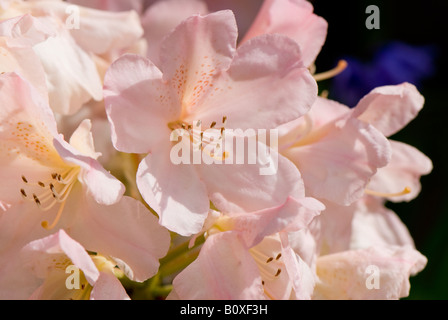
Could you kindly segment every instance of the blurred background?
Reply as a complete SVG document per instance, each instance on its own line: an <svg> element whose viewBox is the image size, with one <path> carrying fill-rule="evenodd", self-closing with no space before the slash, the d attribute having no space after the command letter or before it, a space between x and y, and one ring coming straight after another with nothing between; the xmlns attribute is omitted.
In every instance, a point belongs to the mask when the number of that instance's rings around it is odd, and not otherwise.
<svg viewBox="0 0 448 320"><path fill-rule="evenodd" d="M428 263L425 269L415 277L411 277L411 289L409 299L448 299L448 121L448 98L447 64L448 48L448 22L446 16L448 9L448 0L420 0L416 1L396 0L347 0L341 1L311 0L315 13L327 20L329 27L326 43L316 61L317 72L327 71L335 67L340 59L346 59L349 64L346 70L333 79L319 82L321 90L328 89L329 97L350 106L354 106L361 97L377 86L401 83L405 81L415 84L425 98L425 106L416 119L405 128L390 138L413 145L432 159L434 168L431 174L422 178L422 193L410 203L389 203L388 207L395 211L408 227L418 250L428 258ZM213 10L229 8L235 11L241 33L249 25L262 2L261 0L207 0L209 8ZM366 19L371 15L366 13L366 8L370 5L376 5L380 13L380 29L366 29Z"/></svg>

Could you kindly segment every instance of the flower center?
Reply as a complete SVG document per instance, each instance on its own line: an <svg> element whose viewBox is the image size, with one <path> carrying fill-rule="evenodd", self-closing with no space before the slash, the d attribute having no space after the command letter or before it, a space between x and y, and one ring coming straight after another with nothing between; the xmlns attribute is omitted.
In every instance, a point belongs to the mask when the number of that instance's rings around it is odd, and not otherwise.
<svg viewBox="0 0 448 320"><path fill-rule="evenodd" d="M187 138L193 146L193 150L205 152L208 156L217 160L223 160L228 157L229 153L225 151L222 151L223 139L227 117L223 116L221 123L221 127L216 128L217 122L214 120L206 130L202 130L202 120L193 121L193 124L188 124L182 120L179 120L168 123L168 126L172 132L176 132L179 136Z"/></svg>
<svg viewBox="0 0 448 320"><path fill-rule="evenodd" d="M71 191L77 180L78 175L80 171L80 167L71 167L60 173L55 172L46 180L34 182L30 181L24 176L21 177L24 184L23 188L19 189L23 198L29 201L33 201L41 211L49 211L55 204L60 204L60 207L53 222L50 225L48 221L42 221L42 227L50 230L57 224L61 216L67 199Z"/></svg>
<svg viewBox="0 0 448 320"><path fill-rule="evenodd" d="M260 250L254 247L249 250L252 256L257 264L258 268L259 268L263 286L265 285L266 281L272 281L278 279L284 267L284 264L281 258L282 254L279 252L273 256L267 255Z"/></svg>

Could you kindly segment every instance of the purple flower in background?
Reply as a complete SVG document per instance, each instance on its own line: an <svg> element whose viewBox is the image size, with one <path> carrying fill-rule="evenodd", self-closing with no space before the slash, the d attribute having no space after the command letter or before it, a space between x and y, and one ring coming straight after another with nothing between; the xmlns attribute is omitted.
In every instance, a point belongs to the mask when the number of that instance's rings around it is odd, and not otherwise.
<svg viewBox="0 0 448 320"><path fill-rule="evenodd" d="M333 79L332 86L330 93L332 98L353 108L361 98L376 87L386 85L394 85L406 82L411 83L418 87L421 86L421 82L434 74L435 67L434 62L437 52L435 47L431 46L414 46L401 42L390 42L377 49L371 62L366 63L355 57L350 57L344 58L348 64L347 68L339 75Z"/></svg>

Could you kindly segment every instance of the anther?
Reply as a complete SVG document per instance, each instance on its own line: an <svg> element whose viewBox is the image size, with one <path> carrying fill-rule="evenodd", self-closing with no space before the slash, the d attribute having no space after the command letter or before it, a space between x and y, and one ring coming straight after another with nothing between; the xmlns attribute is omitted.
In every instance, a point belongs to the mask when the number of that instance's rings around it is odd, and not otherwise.
<svg viewBox="0 0 448 320"><path fill-rule="evenodd" d="M275 259L278 260L281 258L282 254L280 252L276 257Z"/></svg>
<svg viewBox="0 0 448 320"><path fill-rule="evenodd" d="M275 276L276 277L278 277L280 275L281 271L281 269L279 268L276 273Z"/></svg>
<svg viewBox="0 0 448 320"><path fill-rule="evenodd" d="M210 128L214 128L216 124L216 123L214 120L210 126Z"/></svg>
<svg viewBox="0 0 448 320"><path fill-rule="evenodd" d="M331 70L317 74L316 74L313 76L315 80L316 81L320 81L329 79L334 77L341 73L343 71L344 71L347 66L347 62L344 60L340 60L335 68Z"/></svg>
<svg viewBox="0 0 448 320"><path fill-rule="evenodd" d="M33 193L33 197L35 202L38 206L41 206L41 203L38 197L34 194Z"/></svg>
<svg viewBox="0 0 448 320"><path fill-rule="evenodd" d="M268 263L274 260L274 258L273 257L269 257L266 261L266 263Z"/></svg>
<svg viewBox="0 0 448 320"><path fill-rule="evenodd" d="M58 194L53 184L50 184L49 186L51 191L54 198L58 198Z"/></svg>
<svg viewBox="0 0 448 320"><path fill-rule="evenodd" d="M198 128L201 124L201 120L198 120L196 124L196 125Z"/></svg>
<svg viewBox="0 0 448 320"><path fill-rule="evenodd" d="M26 198L27 196L27 195L24 189L21 189L20 191L22 195L22 196Z"/></svg>
<svg viewBox="0 0 448 320"><path fill-rule="evenodd" d="M45 188L45 184L43 182L39 181L38 180L38 185L43 188Z"/></svg>
<svg viewBox="0 0 448 320"><path fill-rule="evenodd" d="M21 177L23 181L23 182L28 183L28 180L24 177L26 176L21 175L23 176Z"/></svg>
<svg viewBox="0 0 448 320"><path fill-rule="evenodd" d="M411 188L409 187L405 187L401 192L393 193L387 193L379 192L367 189L365 191L366 194L374 196L383 197L396 197L404 195L411 193Z"/></svg>
<svg viewBox="0 0 448 320"><path fill-rule="evenodd" d="M227 120L227 118L225 115L222 120L222 123L225 124Z"/></svg>

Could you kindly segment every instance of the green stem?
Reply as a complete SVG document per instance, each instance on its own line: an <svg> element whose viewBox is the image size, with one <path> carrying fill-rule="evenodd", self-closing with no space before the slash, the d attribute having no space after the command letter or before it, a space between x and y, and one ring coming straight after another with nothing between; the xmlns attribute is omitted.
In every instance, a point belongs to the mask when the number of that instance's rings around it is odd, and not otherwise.
<svg viewBox="0 0 448 320"><path fill-rule="evenodd" d="M185 242L170 250L168 254L164 258L160 260L160 266L158 274L162 277L165 277L175 273L183 269L196 259L199 253L199 248L205 241L204 235L200 235L196 240L194 244L190 249L189 245L189 241Z"/></svg>

